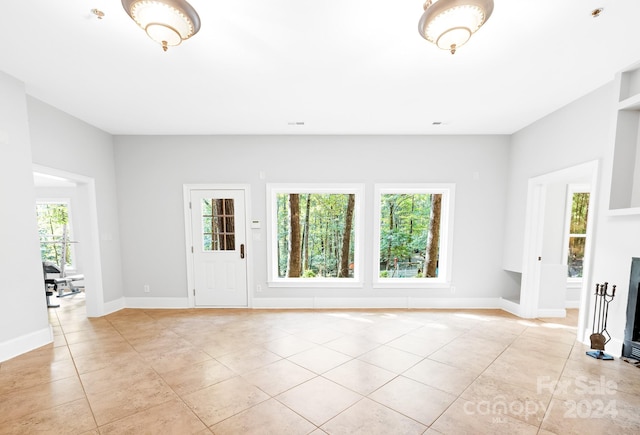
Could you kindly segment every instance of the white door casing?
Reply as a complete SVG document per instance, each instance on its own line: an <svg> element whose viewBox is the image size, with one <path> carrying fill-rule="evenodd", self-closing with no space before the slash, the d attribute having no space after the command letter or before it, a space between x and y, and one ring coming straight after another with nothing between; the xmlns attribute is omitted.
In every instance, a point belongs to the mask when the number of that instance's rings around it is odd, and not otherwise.
<svg viewBox="0 0 640 435"><path fill-rule="evenodd" d="M190 219L187 223L192 237L186 241L191 244L188 254L191 258L192 271L191 276L193 295L193 306L238 307L246 307L248 303L248 282L247 278L246 219L245 189L202 189L194 188L189 190Z"/></svg>

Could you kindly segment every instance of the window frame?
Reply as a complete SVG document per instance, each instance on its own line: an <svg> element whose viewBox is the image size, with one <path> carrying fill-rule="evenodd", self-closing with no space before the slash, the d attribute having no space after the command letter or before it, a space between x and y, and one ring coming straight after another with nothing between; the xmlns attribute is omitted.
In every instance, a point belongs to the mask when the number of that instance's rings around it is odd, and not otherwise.
<svg viewBox="0 0 640 435"><path fill-rule="evenodd" d="M67 239L69 242L69 251L71 258L71 262L64 266L65 273L68 271L73 271L77 270L77 256L75 246L77 242L73 241L73 227L72 204L71 198L65 197L63 198L36 198L36 207L41 204L65 205L67 209Z"/></svg>
<svg viewBox="0 0 640 435"><path fill-rule="evenodd" d="M373 230L373 262L372 269L373 273L372 284L374 288L447 288L451 286L453 247L453 234L455 191L455 183L394 184L390 183L383 183L374 185ZM381 196L384 194L442 194L439 260L439 276L435 278L380 278L380 254Z"/></svg>
<svg viewBox="0 0 640 435"><path fill-rule="evenodd" d="M591 210L591 200L592 202L591 188L589 184L569 184L567 187L567 196L565 212L565 225L563 246L562 259L563 263L568 269L568 260L569 242L571 237L579 237L585 239L585 257L586 255L586 241L589 234L589 229L590 225L588 218L584 234L574 234L570 233L573 201L573 195L576 193L589 193L589 205L587 209L588 214ZM580 287L584 278L584 268L583 271L583 277L569 277L567 272L567 283L569 287Z"/></svg>
<svg viewBox="0 0 640 435"><path fill-rule="evenodd" d="M268 253L267 257L268 269L268 277L267 286L272 287L304 287L308 288L321 287L332 288L363 287L363 273L362 254L364 235L364 184L354 183L337 184L333 183L267 183L266 188L267 235ZM277 194L305 194L309 193L316 194L354 194L355 198L353 227L354 225L354 269L353 277L344 278L304 277L291 278L278 276L277 267Z"/></svg>

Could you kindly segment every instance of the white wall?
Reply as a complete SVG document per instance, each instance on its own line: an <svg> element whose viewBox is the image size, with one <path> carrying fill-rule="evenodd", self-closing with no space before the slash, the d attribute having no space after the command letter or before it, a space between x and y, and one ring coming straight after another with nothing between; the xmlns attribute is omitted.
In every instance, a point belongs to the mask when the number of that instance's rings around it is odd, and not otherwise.
<svg viewBox="0 0 640 435"><path fill-rule="evenodd" d="M29 130L24 85L10 76L0 72L0 201L1 207L0 218L0 263L3 269L2 286L3 297L0 306L0 361L5 360L51 341L52 337L48 321L35 213L35 196L33 182L31 155L29 143Z"/></svg>
<svg viewBox="0 0 640 435"><path fill-rule="evenodd" d="M415 136L266 136L156 137L123 136L115 138L116 162L123 259L123 273L126 297L187 297L182 184L213 183L241 183L251 185L251 217L266 223L265 200L266 183L365 183L365 285L363 289L317 289L267 288L266 225L261 229L261 239L248 248L253 256L252 282L264 290L253 298L290 298L311 296L352 298L381 297L495 298L515 290L514 280L501 268L504 220L505 181L507 173L508 136L419 137ZM371 256L373 227L372 206L374 183L425 183L429 182L452 182L456 184L456 192L452 279L456 292L445 289L418 290L414 289L392 290L371 288L372 260ZM152 292L143 294L143 284L149 284ZM267 174L264 180L259 177L261 170Z"/></svg>
<svg viewBox="0 0 640 435"><path fill-rule="evenodd" d="M530 178L553 172L583 163L601 159L604 155L607 144L611 141L613 90L613 83L610 83L530 125L511 136L507 195L506 234L503 264L505 269L522 273L522 256L524 245L525 221L528 182Z"/></svg>
<svg viewBox="0 0 640 435"><path fill-rule="evenodd" d="M113 140L112 136L73 117L37 99L27 96L33 163L47 167L95 179L95 194L98 218L100 263L102 271L102 283L104 303L122 298L123 291L120 258L120 238L118 221Z"/></svg>
<svg viewBox="0 0 640 435"><path fill-rule="evenodd" d="M640 216L612 217L607 214L611 174L611 148L613 144L614 88L613 81L513 135L509 165L509 189L507 203L507 232L505 240L505 268L516 271L521 270L522 253L527 183L529 178L579 164L587 161L600 160L600 175L595 200L597 204L595 216L590 216L590 225L594 225L593 255L591 264L592 278L587 284L590 297L596 283L607 282L618 285L617 297L610 305L608 329L613 338L606 351L619 354L623 337L631 260L633 256L640 257ZM589 300L586 308L592 309L593 302ZM587 338L592 327L587 323ZM582 313L589 320L589 313Z"/></svg>

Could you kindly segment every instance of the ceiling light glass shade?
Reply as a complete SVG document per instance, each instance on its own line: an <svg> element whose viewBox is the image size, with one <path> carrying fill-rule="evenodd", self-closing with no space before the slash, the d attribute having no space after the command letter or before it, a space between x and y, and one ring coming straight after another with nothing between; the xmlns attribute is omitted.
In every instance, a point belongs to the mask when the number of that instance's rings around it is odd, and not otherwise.
<svg viewBox="0 0 640 435"><path fill-rule="evenodd" d="M196 34L200 28L200 19L194 8L184 0L122 0L122 4L125 10L129 15L140 27L146 31L149 37L160 44L166 52L168 46L175 46Z"/></svg>
<svg viewBox="0 0 640 435"><path fill-rule="evenodd" d="M419 22L419 31L422 37L435 44L442 49L449 50L453 55L457 48L465 44L474 33L488 20L492 13L494 5L493 0L427 0L424 5L425 11Z"/></svg>

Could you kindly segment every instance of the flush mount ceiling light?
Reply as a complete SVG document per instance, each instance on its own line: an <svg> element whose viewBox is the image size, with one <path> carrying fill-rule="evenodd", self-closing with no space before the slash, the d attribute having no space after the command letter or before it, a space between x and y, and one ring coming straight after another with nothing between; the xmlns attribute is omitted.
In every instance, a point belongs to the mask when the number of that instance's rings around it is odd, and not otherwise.
<svg viewBox="0 0 640 435"><path fill-rule="evenodd" d="M426 0L424 7L425 11L419 22L419 31L423 38L435 44L442 49L449 50L453 55L458 48L467 42L470 38L491 16L494 6L493 0Z"/></svg>
<svg viewBox="0 0 640 435"><path fill-rule="evenodd" d="M122 4L125 10L129 15L141 28L145 30L149 37L161 45L165 52L169 46L177 46L184 40L188 39L197 33L200 28L200 19L194 8L184 0L122 0Z"/></svg>

